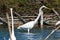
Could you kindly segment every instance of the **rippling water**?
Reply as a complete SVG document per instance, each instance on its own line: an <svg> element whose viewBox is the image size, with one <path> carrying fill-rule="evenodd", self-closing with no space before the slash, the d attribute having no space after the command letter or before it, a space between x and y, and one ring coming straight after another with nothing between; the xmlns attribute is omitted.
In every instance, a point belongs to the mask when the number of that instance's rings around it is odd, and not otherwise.
<svg viewBox="0 0 60 40"><path fill-rule="evenodd" d="M16 28L15 32L15 35L17 39L18 40L44 40L47 35L53 30L51 29L41 29L43 30L39 29L35 28L37 29L34 29L30 30L30 34L29 35L26 31L22 30L24 31L18 30ZM4 36L6 40L10 39L9 38L8 30L6 29L1 29L0 27L0 40L4 40ZM60 40L60 30L57 30L56 32L51 35L48 39L49 40Z"/></svg>

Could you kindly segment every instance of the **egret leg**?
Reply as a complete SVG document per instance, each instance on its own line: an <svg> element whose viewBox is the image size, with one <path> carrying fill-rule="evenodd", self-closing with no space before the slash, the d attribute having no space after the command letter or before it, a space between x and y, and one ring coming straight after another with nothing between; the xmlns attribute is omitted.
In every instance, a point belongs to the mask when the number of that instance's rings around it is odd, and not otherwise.
<svg viewBox="0 0 60 40"><path fill-rule="evenodd" d="M29 27L28 29L28 35L29 33Z"/></svg>

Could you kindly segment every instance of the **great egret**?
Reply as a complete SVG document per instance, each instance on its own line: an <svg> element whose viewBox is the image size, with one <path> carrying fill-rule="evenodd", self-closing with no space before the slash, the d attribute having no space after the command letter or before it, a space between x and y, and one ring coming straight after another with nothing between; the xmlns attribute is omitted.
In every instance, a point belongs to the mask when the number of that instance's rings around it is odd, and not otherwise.
<svg viewBox="0 0 60 40"><path fill-rule="evenodd" d="M47 8L47 7L43 5L43 7L42 5L39 9L39 13L37 17L34 21L27 22L26 24L22 25L17 28L18 29L24 28L28 30L28 34L31 28L32 29L37 22L41 14L43 14L42 8L43 10L43 8Z"/></svg>
<svg viewBox="0 0 60 40"><path fill-rule="evenodd" d="M10 8L11 14L12 24L12 28L11 39L8 40L16 40L16 38L14 34L14 25L13 14L12 10L14 9Z"/></svg>
<svg viewBox="0 0 60 40"><path fill-rule="evenodd" d="M46 40L57 30L60 28L60 26L57 25L60 25L60 21L57 21L55 25L58 26L57 28L52 30L52 32L44 39Z"/></svg>

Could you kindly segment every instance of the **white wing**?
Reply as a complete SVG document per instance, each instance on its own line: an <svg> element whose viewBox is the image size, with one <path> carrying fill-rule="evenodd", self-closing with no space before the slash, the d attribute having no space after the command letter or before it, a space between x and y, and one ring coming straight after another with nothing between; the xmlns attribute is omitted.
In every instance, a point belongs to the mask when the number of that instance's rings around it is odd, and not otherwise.
<svg viewBox="0 0 60 40"><path fill-rule="evenodd" d="M31 21L27 23L18 27L17 29L24 28L32 28L34 26L35 22L36 21Z"/></svg>

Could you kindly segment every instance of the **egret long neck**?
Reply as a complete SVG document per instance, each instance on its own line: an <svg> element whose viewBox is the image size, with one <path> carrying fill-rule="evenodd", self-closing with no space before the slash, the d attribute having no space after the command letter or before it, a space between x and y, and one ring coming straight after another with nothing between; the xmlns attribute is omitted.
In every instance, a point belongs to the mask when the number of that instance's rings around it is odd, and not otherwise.
<svg viewBox="0 0 60 40"><path fill-rule="evenodd" d="M42 13L41 14L42 10L39 10L39 13L36 19L35 18L35 22L37 22Z"/></svg>
<svg viewBox="0 0 60 40"><path fill-rule="evenodd" d="M12 7L11 9L11 13L12 25L12 32L14 35L14 25L13 14Z"/></svg>
<svg viewBox="0 0 60 40"><path fill-rule="evenodd" d="M42 14L43 14L42 8L43 9L45 7L41 6L39 9L39 13L38 16L35 20L36 23L41 15Z"/></svg>

